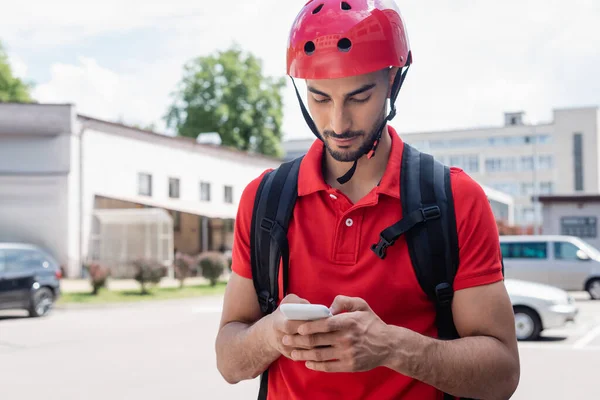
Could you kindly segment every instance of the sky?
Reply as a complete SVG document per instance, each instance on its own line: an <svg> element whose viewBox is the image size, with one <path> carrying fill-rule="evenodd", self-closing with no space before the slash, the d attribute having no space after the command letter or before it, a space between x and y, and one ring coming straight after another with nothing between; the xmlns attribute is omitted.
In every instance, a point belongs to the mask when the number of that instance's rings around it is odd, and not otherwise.
<svg viewBox="0 0 600 400"><path fill-rule="evenodd" d="M172 100L171 94L181 78L184 64L194 58L223 50L235 43L262 59L265 75L285 77L287 37L294 18L307 0L168 0L105 0L98 2L68 0L18 1L0 0L0 39L7 50L12 67L18 76L35 84L33 95L38 102L75 103L78 112L98 118L145 126L154 123L160 131L165 131L163 118ZM504 112L525 111L528 123L551 122L553 109L600 105L600 28L600 1L596 0L479 0L422 0L418 1L396 0L406 23L414 60L397 101L398 114L391 124L401 133L502 125ZM284 93L284 139L312 138L302 117L291 81L286 77L288 85Z"/></svg>

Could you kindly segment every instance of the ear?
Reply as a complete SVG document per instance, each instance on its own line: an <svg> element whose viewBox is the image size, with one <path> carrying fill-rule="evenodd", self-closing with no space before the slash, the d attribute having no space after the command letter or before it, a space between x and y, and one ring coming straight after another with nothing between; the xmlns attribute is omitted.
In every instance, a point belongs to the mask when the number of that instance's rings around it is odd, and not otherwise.
<svg viewBox="0 0 600 400"><path fill-rule="evenodd" d="M389 74L387 75L388 83L388 90L387 97L389 98L391 97L391 93L394 80L398 71L399 71L399 67L391 67L385 71Z"/></svg>

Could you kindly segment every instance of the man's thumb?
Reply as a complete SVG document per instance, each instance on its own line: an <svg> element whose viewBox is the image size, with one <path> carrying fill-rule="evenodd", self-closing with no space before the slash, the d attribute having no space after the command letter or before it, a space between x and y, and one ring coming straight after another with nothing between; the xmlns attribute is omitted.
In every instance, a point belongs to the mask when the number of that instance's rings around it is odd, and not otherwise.
<svg viewBox="0 0 600 400"><path fill-rule="evenodd" d="M369 310L368 304L362 299L354 297L349 297L341 295L337 295L330 308L333 315L339 314L344 312L365 311Z"/></svg>

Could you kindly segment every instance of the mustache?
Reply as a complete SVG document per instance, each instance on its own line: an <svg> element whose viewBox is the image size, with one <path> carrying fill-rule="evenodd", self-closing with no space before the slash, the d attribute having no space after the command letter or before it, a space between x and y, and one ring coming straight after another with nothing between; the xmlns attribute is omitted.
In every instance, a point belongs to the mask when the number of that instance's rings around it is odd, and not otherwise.
<svg viewBox="0 0 600 400"><path fill-rule="evenodd" d="M331 130L327 130L323 132L324 137L329 137L335 139L348 139L364 135L364 131L347 131L343 133L339 134L337 134Z"/></svg>

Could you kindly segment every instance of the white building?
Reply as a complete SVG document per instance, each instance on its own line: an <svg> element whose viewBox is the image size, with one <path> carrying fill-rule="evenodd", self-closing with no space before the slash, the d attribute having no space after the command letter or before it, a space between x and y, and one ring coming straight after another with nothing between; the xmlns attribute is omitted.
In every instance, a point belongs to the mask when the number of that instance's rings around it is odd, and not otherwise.
<svg viewBox="0 0 600 400"><path fill-rule="evenodd" d="M515 200L515 225L540 227L542 222L539 204L532 202L532 197L541 195L600 192L600 123L600 111L598 107L553 110L553 121L534 125L525 124L523 112L505 113L505 124L501 126L429 132L399 133L404 141L433 156L448 165L461 167L491 194L491 189L508 194ZM286 158L289 159L304 154L314 139L304 139L285 142Z"/></svg>
<svg viewBox="0 0 600 400"><path fill-rule="evenodd" d="M220 250L231 247L233 224L240 196L245 186L266 169L279 166L280 160L209 144L201 144L192 139L171 137L77 114L74 105L22 104L0 103L0 241L25 241L43 246L51 252L67 270L68 276L77 277L82 275L82 264L88 256L92 221L97 209L156 208L168 210L173 219L175 248L191 255L206 250Z"/></svg>

